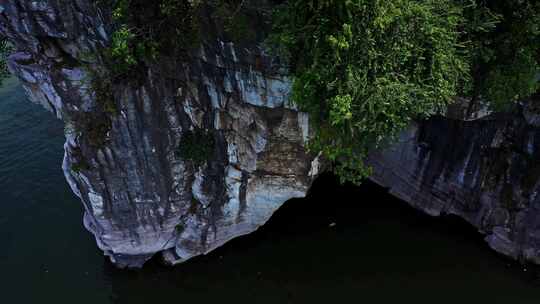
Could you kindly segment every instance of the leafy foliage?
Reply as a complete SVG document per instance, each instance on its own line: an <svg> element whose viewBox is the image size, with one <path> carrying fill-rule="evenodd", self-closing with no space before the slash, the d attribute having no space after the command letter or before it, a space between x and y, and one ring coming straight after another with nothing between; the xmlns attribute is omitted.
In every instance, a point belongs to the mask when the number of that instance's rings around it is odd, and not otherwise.
<svg viewBox="0 0 540 304"><path fill-rule="evenodd" d="M537 75L539 70L540 38L540 3L533 0L497 0L485 1L477 0L476 2L469 0L466 5L465 13L469 27L479 24L488 24L487 28L468 32L466 38L470 45L473 87L470 93L473 103L477 100L483 99L489 102L493 109L498 110L506 109L518 100L526 98L535 93L538 89Z"/></svg>
<svg viewBox="0 0 540 304"><path fill-rule="evenodd" d="M178 151L178 155L182 158L186 160L192 161L195 165L199 166L205 163L213 154L215 145L215 141L212 132L204 130L196 127L193 131L188 131L183 134Z"/></svg>
<svg viewBox="0 0 540 304"><path fill-rule="evenodd" d="M119 113L114 100L113 85L118 80L130 79L135 75L145 75L144 69L164 55L174 58L184 58L199 41L199 31L205 26L200 21L201 17L209 18L232 40L252 39L256 34L250 27L255 15L246 13L263 2L282 3L275 13L272 43L280 56L288 62L294 77L292 100L304 111L308 111L316 129L316 136L310 141L310 149L322 153L335 164L335 171L345 180L357 182L370 173L365 161L369 151L382 146L393 138L414 119L427 117L442 111L458 96L470 98L470 111L482 100L489 103L493 109L502 110L538 91L538 78L540 54L540 2L533 0L279 0L97 0L98 5L114 5L112 17L116 25L110 44L104 55L107 73L98 73L91 85L96 90L97 108L94 112L77 118L77 124L86 130L91 145L98 147L104 144L111 125L110 116ZM178 153L200 165L213 150L213 137L205 131L197 129L184 135ZM0 36L0 79L6 76L5 56L9 51L9 44Z"/></svg>
<svg viewBox="0 0 540 304"><path fill-rule="evenodd" d="M364 162L370 150L382 146L407 126L412 119L420 119L441 112L458 96L471 98L471 108L481 99L488 101L494 109L501 109L536 92L538 88L539 32L539 4L534 1L476 0L289 0L276 12L272 42L279 55L287 60L294 76L292 99L302 110L310 113L317 129L316 135L309 145L313 151L320 151L335 164L335 170L342 179L357 182L371 172Z"/></svg>
<svg viewBox="0 0 540 304"><path fill-rule="evenodd" d="M112 36L111 46L107 55L108 60L114 74L119 78L137 71L137 68L145 65L145 61L157 59L159 54L175 54L193 45L198 35L198 29L195 20L196 8L200 5L200 1L177 0L161 0L157 1L135 0L118 0L115 5L112 16L118 27Z"/></svg>
<svg viewBox="0 0 540 304"><path fill-rule="evenodd" d="M111 66L116 74L121 77L126 74L130 74L149 61L158 59L159 56L166 55L173 56L178 58L187 57L189 50L198 45L200 38L201 20L205 19L208 13L218 29L222 28L225 34L231 39L241 41L251 40L255 38L256 34L250 26L250 19L255 11L262 10L262 7L254 7L261 0L159 0L155 1L139 0L118 0L115 5L112 16L117 25L117 29L113 34L108 56Z"/></svg>
<svg viewBox="0 0 540 304"><path fill-rule="evenodd" d="M248 11L247 7L249 3L247 2L254 2L256 1L222 0L207 1L206 2L215 7L213 19L218 22L223 29L226 35L231 39L235 41L249 41L255 39L256 34L254 29L250 27L250 17L247 13Z"/></svg>
<svg viewBox="0 0 540 304"><path fill-rule="evenodd" d="M304 0L300 1L289 1L277 15L274 41L284 49L289 59L295 76L292 99L303 110L309 112L316 123L317 135L311 142L311 149L322 151L329 160L336 162L336 170L343 180L358 181L370 172L363 162L370 148L378 147L405 127L412 118L425 116L442 111L457 93L460 81L467 76L468 66L467 58L459 39L458 25L463 23L462 9L449 0L391 0L356 0L352 1L334 0ZM304 54L297 58L291 54Z"/></svg>
<svg viewBox="0 0 540 304"><path fill-rule="evenodd" d="M163 56L186 59L188 50L197 44L200 24L197 18L201 13L202 5L209 5L221 14L218 19L223 20L236 14L230 14L231 10L239 11L245 1L231 0L160 0L156 1L136 0L99 0L95 4L108 8L113 5L112 16L116 30L112 33L110 46L104 50L100 57L104 68L86 64L90 91L94 94L96 106L90 111L72 114L72 118L76 130L80 132L87 143L94 148L101 148L106 144L112 125L112 117L118 114L119 110L115 100L114 84L118 82L137 82L146 74L145 70ZM198 161L197 156L193 158Z"/></svg>

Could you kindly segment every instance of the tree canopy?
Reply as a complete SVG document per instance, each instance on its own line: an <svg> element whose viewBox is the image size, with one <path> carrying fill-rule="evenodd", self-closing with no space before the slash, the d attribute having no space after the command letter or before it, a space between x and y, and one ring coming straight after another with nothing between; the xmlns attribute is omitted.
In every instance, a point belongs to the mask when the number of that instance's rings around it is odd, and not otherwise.
<svg viewBox="0 0 540 304"><path fill-rule="evenodd" d="M288 59L294 78L292 100L303 110L309 112L317 132L310 145L315 152L320 151L335 164L335 170L342 179L357 182L370 173L365 163L368 152L388 142L413 119L423 118L441 112L458 96L469 97L472 103L481 98L498 108L530 95L537 90L538 56L538 28L539 6L533 1L517 0L513 1L449 0L289 0L275 14L273 41L280 55Z"/></svg>
<svg viewBox="0 0 540 304"><path fill-rule="evenodd" d="M464 11L467 23L467 27L464 36L468 43L471 63L471 73L472 87L468 94L472 98L471 107L477 99L481 98L490 103L491 107L496 110L505 110L513 103L521 99L527 98L538 90L537 76L539 69L540 41L540 3L533 0L503 0L465 1L466 5ZM478 24L489 24L483 28L478 29ZM474 25L477 29L471 29Z"/></svg>

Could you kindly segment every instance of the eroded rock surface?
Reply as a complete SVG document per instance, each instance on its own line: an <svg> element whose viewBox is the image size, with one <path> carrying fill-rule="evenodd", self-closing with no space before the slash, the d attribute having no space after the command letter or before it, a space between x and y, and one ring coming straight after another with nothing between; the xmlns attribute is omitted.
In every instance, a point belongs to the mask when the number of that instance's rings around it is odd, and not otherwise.
<svg viewBox="0 0 540 304"><path fill-rule="evenodd" d="M218 39L206 40L190 62L169 61L150 67L140 83L115 84L114 89L119 113L112 118L112 126L104 146L96 149L84 141L84 137L71 120L75 113L85 113L95 107L97 93L92 91L86 66L99 64L92 59L106 44L111 31L105 18L89 1L25 1L12 0L2 2L0 30L14 42L17 51L10 59L10 69L22 82L29 96L66 121L66 143L63 169L70 186L85 206L84 225L95 235L98 246L119 266L138 267L160 251L168 262L176 263L210 251L234 237L252 232L267 221L273 212L289 199L304 196L313 179L312 156L308 155L304 146L309 134L308 117L287 104L289 85L287 78L272 70L270 60L257 45L238 46ZM183 133L196 128L207 131L213 138L212 155L206 164L199 165L180 157L178 153ZM75 168L83 160L86 168Z"/></svg>
<svg viewBox="0 0 540 304"><path fill-rule="evenodd" d="M540 129L522 114L495 114L476 121L464 121L438 117L411 127L409 131L403 133L397 144L390 148L373 154L371 160L375 173L372 179L378 183L389 188L391 193L430 215L453 214L460 216L486 234L486 240L493 249L510 257L540 263Z"/></svg>

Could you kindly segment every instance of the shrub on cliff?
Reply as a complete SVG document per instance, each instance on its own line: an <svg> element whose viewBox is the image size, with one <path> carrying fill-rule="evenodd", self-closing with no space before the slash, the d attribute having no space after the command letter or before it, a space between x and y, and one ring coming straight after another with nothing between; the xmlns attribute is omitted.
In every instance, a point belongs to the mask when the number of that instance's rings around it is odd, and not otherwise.
<svg viewBox="0 0 540 304"><path fill-rule="evenodd" d="M135 69L163 55L167 55L181 59L187 59L188 51L198 46L200 38L201 19L207 18L209 14L217 29L222 31L234 40L253 40L256 34L249 24L250 12L262 9L255 6L260 0L159 0L155 1L139 0L119 0L114 2L112 18L117 28L112 35L111 43L107 56L114 73L120 76L131 73Z"/></svg>
<svg viewBox="0 0 540 304"><path fill-rule="evenodd" d="M471 81L472 86L468 96L471 97L471 109L475 106L476 101L482 99L490 103L491 107L496 110L505 110L515 102L528 97L538 90L537 78L539 69L540 39L540 2L533 0L496 0L484 1L460 0L460 2L468 3L464 10L468 28L482 22L486 23L486 19L491 19L492 24L485 30L469 30L465 32L464 39L468 42L471 64Z"/></svg>
<svg viewBox="0 0 540 304"><path fill-rule="evenodd" d="M212 158L215 146L215 141L212 132L198 128L193 129L195 130L188 130L183 133L178 151L178 156L187 161L191 161L194 165L198 166L202 165Z"/></svg>
<svg viewBox="0 0 540 304"><path fill-rule="evenodd" d="M335 170L342 179L357 182L370 173L364 162L369 152L390 140L413 119L422 118L441 112L458 96L470 96L472 107L479 98L489 99L495 107L528 96L537 90L536 75L538 71L538 26L539 6L534 1L430 0L289 0L277 11L272 41L282 57L288 59L294 78L292 100L304 111L309 112L317 130L316 135L311 141L311 149L320 152L335 164Z"/></svg>
<svg viewBox="0 0 540 304"><path fill-rule="evenodd" d="M424 117L441 111L458 93L461 81L467 76L469 67L465 50L461 44L458 28L464 21L462 9L450 0L353 0L349 1L337 0L293 0L286 4L277 16L274 40L289 54L303 54L303 56L288 55L294 75L292 100L310 114L317 127L317 135L311 142L311 148L322 152L330 160L336 162L336 170L343 180L358 181L370 172L363 162L370 149L377 147L408 125L412 118Z"/></svg>

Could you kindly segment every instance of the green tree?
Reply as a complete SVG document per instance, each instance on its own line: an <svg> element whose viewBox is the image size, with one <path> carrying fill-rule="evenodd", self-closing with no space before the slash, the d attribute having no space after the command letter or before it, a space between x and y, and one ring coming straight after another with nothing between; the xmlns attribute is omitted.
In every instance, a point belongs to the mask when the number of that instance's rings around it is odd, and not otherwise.
<svg viewBox="0 0 540 304"><path fill-rule="evenodd" d="M115 2L111 0L101 0L98 5L109 7L113 5L112 16L116 29L112 34L111 44L107 55L110 67L116 75L120 78L128 74L134 74L134 70L164 55L170 57L187 59L189 51L197 47L200 40L200 35L199 31L205 18L210 18L213 25L204 25L204 27L215 26L211 31L223 30L226 35L230 39L241 41L252 41L256 35L251 26L249 18L253 18L255 12L263 9L264 5L255 5L262 0L157 0L153 1L143 0L119 0Z"/></svg>
<svg viewBox="0 0 540 304"><path fill-rule="evenodd" d="M342 179L356 182L370 173L364 161L370 149L379 147L408 125L411 119L425 117L443 110L457 94L460 85L468 75L469 68L466 51L460 40L459 25L464 23L463 8L449 0L290 0L278 12L273 40L282 54L289 58L294 78L292 98L301 110L309 112L317 130L316 136L311 142L311 148L321 152L336 165L335 169Z"/></svg>
<svg viewBox="0 0 540 304"><path fill-rule="evenodd" d="M137 69L154 60L160 55L177 55L193 46L198 30L195 20L200 1L180 0L159 0L155 1L139 0L119 0L114 3L112 14L112 18L117 28L112 34L111 45L106 51L105 58L114 77L119 79L124 78L126 74L138 74ZM106 1L98 4L107 7L112 4Z"/></svg>
<svg viewBox="0 0 540 304"><path fill-rule="evenodd" d="M517 101L528 97L538 90L538 63L540 51L539 30L539 4L531 0L327 0L289 0L277 10L273 35L271 40L279 55L287 61L294 77L292 98L302 111L309 112L317 133L310 143L310 148L316 152L322 151L324 156L335 164L335 170L342 179L357 182L370 173L364 161L370 151L388 142L413 119L422 119L442 111L459 96L471 99L469 113L481 99L495 109L503 109Z"/></svg>
<svg viewBox="0 0 540 304"><path fill-rule="evenodd" d="M473 110L479 100L484 100L495 110L504 110L517 101L528 97L538 90L537 76L539 69L540 39L540 3L534 0L492 0L488 1L482 0L472 1L464 1L467 31L464 38L470 48L471 62L472 87L468 95L471 99L469 110Z"/></svg>

